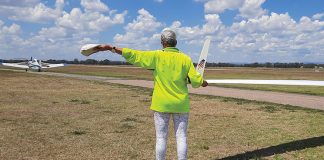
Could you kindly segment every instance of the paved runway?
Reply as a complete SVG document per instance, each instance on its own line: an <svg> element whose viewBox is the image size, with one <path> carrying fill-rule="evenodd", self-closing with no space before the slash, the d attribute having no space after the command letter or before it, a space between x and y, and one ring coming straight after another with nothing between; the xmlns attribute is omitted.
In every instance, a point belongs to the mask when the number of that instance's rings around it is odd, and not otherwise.
<svg viewBox="0 0 324 160"><path fill-rule="evenodd" d="M276 92L267 91L249 90L237 89L209 86L205 88L201 87L197 89L189 88L190 93L205 95L219 96L224 97L239 98L243 99L252 100L282 104L286 104L303 107L324 110L324 96L316 96L299 94ZM127 80L118 78L110 77L89 76L83 75L66 74L62 73L42 72L30 72L33 73L54 76L74 78L80 79L100 81L104 82L136 86L149 88L153 88L153 82L144 80Z"/></svg>

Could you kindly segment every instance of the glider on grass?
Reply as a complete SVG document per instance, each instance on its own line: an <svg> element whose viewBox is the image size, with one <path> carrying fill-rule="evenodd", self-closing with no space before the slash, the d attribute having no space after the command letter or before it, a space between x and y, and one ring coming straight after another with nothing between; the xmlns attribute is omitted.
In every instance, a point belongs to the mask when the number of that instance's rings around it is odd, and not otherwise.
<svg viewBox="0 0 324 160"><path fill-rule="evenodd" d="M256 84L275 85L295 85L314 86L324 86L324 81L303 80L257 80L237 79L215 79L213 80L206 80L208 83L213 84ZM203 48L201 52L199 60L197 64L196 69L201 75L203 75L205 67L207 61L207 57L210 43L210 38L207 38L204 43Z"/></svg>
<svg viewBox="0 0 324 160"><path fill-rule="evenodd" d="M59 67L68 66L65 64L54 64L44 63L40 61L42 60L33 59L31 56L31 59L29 61L17 63L0 63L0 65L6 66L10 67L21 68L25 69L27 73L28 70L41 72L42 71L45 69Z"/></svg>

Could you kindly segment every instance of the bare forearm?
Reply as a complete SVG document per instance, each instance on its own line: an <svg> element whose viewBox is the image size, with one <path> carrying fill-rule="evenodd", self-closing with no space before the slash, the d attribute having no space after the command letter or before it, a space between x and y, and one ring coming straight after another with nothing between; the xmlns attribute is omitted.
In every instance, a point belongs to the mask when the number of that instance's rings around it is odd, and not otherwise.
<svg viewBox="0 0 324 160"><path fill-rule="evenodd" d="M101 44L103 45L98 45L100 46L96 47L96 49L99 53L99 51L109 51L113 52L113 51L118 54L121 55L122 55L122 49L124 48L120 48L114 47L108 44Z"/></svg>

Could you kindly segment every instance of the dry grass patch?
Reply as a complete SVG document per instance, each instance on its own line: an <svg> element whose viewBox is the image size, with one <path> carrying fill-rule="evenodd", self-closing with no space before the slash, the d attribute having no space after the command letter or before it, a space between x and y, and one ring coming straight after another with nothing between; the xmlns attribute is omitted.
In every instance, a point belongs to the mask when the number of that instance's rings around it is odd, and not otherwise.
<svg viewBox="0 0 324 160"><path fill-rule="evenodd" d="M114 66L94 65L69 65L71 66L50 69L49 71L63 73L77 74L86 75L99 76L110 77L114 77L132 79L138 79L153 80L152 75L153 75L152 71L139 68L129 65L131 66Z"/></svg>
<svg viewBox="0 0 324 160"><path fill-rule="evenodd" d="M152 112L149 108L152 91L148 89L90 81L53 77L6 71L0 71L0 152L0 159L154 159L155 132L153 122ZM227 98L191 95L191 108L189 130L189 159L218 159L243 154L248 151L259 153L266 159L323 159L324 143L324 113L320 111L280 105ZM175 137L171 128L168 144L167 159L176 159ZM274 155L268 155L258 150L271 147L271 146L287 152L278 152ZM315 137L320 137L317 144L312 145ZM291 149L292 145L301 147Z"/></svg>

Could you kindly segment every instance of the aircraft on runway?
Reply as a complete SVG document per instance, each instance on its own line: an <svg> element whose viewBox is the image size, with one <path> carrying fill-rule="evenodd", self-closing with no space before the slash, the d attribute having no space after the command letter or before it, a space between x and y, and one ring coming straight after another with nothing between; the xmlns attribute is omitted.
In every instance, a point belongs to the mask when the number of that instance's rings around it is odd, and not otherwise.
<svg viewBox="0 0 324 160"><path fill-rule="evenodd" d="M211 83L218 84L256 84L275 85L295 85L314 86L324 86L324 81L304 80L257 80L237 79L215 79L213 80L206 80L208 83L213 84ZM203 75L205 67L207 61L207 57L210 43L210 38L206 38L205 42L204 43L203 48L201 52L200 57L197 64L196 69L201 75Z"/></svg>
<svg viewBox="0 0 324 160"><path fill-rule="evenodd" d="M67 66L67 64L54 64L44 63L40 61L42 60L33 59L32 56L30 60L26 62L14 63L0 63L0 65L11 67L22 68L26 70L26 73L28 70L41 72L42 71L45 69L59 67Z"/></svg>

